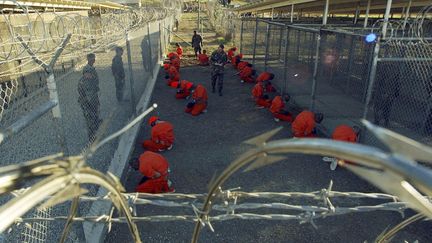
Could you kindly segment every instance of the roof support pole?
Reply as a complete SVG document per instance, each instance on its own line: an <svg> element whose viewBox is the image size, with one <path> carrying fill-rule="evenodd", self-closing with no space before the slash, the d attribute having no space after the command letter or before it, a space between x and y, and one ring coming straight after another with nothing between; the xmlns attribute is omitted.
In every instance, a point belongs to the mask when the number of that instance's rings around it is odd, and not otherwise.
<svg viewBox="0 0 432 243"><path fill-rule="evenodd" d="M294 4L292 4L291 7L290 22L293 23L294 13Z"/></svg>
<svg viewBox="0 0 432 243"><path fill-rule="evenodd" d="M353 23L354 25L357 24L360 13L360 2L358 2L356 9Z"/></svg>
<svg viewBox="0 0 432 243"><path fill-rule="evenodd" d="M326 1L323 17L323 23L321 24L326 25L327 25L328 14L329 10L329 4L330 0L326 0Z"/></svg>
<svg viewBox="0 0 432 243"><path fill-rule="evenodd" d="M370 12L371 0L368 0L366 11L365 16L364 22L364 26L362 27L366 28L368 24L369 12Z"/></svg>
<svg viewBox="0 0 432 243"><path fill-rule="evenodd" d="M412 0L409 0L408 4L406 8L405 17L404 15L403 29L405 29L408 19L410 15L410 9L412 2Z"/></svg>
<svg viewBox="0 0 432 243"><path fill-rule="evenodd" d="M382 32L382 36L384 40L385 38L387 33L387 29L389 20L390 12L391 10L392 0L387 0L387 4L385 13L384 18L384 22Z"/></svg>

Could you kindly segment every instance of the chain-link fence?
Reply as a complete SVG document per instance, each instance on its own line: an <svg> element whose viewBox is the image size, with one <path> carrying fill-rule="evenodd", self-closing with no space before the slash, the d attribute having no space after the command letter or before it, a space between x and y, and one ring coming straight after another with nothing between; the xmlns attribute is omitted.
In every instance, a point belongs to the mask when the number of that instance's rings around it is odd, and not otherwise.
<svg viewBox="0 0 432 243"><path fill-rule="evenodd" d="M376 74L372 84L371 97L367 112L367 119L381 126L386 127L413 138L419 141L430 142L429 138L432 134L432 112L431 107L432 81L432 75L431 71L432 65L432 45L419 40L415 40L391 39L392 40L382 42L377 59Z"/></svg>
<svg viewBox="0 0 432 243"><path fill-rule="evenodd" d="M371 30L335 24L325 28L317 25L304 25L300 23L291 24L286 21L244 18L240 24L240 47L245 59L255 64L256 72L269 71L276 75L274 83L280 93L289 93L295 105L303 109L310 109L324 113L327 120L333 122L358 123L367 113L367 119L375 123L386 127L415 139L427 141L432 131L432 111L430 107L431 79L430 69L431 61L431 47L425 39L419 38L398 37L396 31L390 31L392 35L390 39L385 41L366 41L366 36ZM364 136L363 142L378 144L377 140ZM381 44L378 55L374 55L377 43Z"/></svg>
<svg viewBox="0 0 432 243"><path fill-rule="evenodd" d="M2 12L4 17L0 22L0 113L0 158L2 166L30 160L54 153L78 154L85 151L92 142L123 127L129 119L135 115L137 105L145 90L148 82L155 74L155 70L169 43L169 35L180 6L178 1L162 1L159 5L140 9L110 11L104 10L49 13L42 13L25 10L19 14ZM10 234L5 235L8 241L40 242L58 240L56 232L61 232L63 225L51 223L48 232L46 222L26 225ZM114 141L98 150L87 162L92 167L100 171L107 171L119 141ZM69 209L65 206L52 211L35 211L34 215L42 217L62 214ZM98 187L87 187L91 195L96 195ZM77 233L71 235L71 240L83 239ZM90 208L85 208L79 212L84 216Z"/></svg>

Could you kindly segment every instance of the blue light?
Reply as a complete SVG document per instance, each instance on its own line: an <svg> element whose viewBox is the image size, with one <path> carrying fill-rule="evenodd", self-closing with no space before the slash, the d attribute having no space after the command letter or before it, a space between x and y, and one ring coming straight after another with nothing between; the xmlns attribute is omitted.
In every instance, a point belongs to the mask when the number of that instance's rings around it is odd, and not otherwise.
<svg viewBox="0 0 432 243"><path fill-rule="evenodd" d="M371 33L367 35L365 39L367 43L371 43L376 41L377 37L377 35L373 33Z"/></svg>

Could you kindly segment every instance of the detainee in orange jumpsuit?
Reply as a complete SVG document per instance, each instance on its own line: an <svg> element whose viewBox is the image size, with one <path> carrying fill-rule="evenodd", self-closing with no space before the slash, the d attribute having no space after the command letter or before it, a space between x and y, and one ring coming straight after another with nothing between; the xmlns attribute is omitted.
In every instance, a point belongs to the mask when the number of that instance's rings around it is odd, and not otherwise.
<svg viewBox="0 0 432 243"><path fill-rule="evenodd" d="M254 78L254 74L255 76L256 72L252 67L252 65L242 68L244 69L240 72L240 77L242 82L250 83L254 83L255 79Z"/></svg>
<svg viewBox="0 0 432 243"><path fill-rule="evenodd" d="M171 182L168 178L169 173L170 173L168 161L161 155L150 151L146 151L140 155L138 160L131 161L130 165L134 169L140 172L144 176L141 180L135 190L136 192L149 193L160 193L173 192L174 188L171 186Z"/></svg>
<svg viewBox="0 0 432 243"><path fill-rule="evenodd" d="M254 98L256 102L257 108L267 108L271 106L271 101L268 97L268 96L264 94L264 89L262 85L262 83L257 83L252 90L252 95Z"/></svg>
<svg viewBox="0 0 432 243"><path fill-rule="evenodd" d="M148 123L152 127L151 132L151 139L144 141L142 145L145 149L155 152L161 152L166 150L170 150L172 149L175 138L172 124L168 122L159 120L159 117L154 116L149 119Z"/></svg>
<svg viewBox="0 0 432 243"><path fill-rule="evenodd" d="M238 71L242 71L244 67L245 68L247 65L248 67L249 62L245 61L242 61L238 63L237 68ZM253 64L249 64L251 65ZM249 66L251 67L253 66Z"/></svg>
<svg viewBox="0 0 432 243"><path fill-rule="evenodd" d="M168 75L165 77L167 80L167 85L171 87L176 88L178 85L179 80L180 82L180 75L176 68L175 67L171 65L168 71Z"/></svg>
<svg viewBox="0 0 432 243"><path fill-rule="evenodd" d="M167 56L169 60L172 60L174 58L178 58L179 57L177 53L175 52L170 52Z"/></svg>
<svg viewBox="0 0 432 243"><path fill-rule="evenodd" d="M270 81L274 79L275 75L273 73L267 72L263 72L256 78L256 82L259 83L261 82L264 83L264 87L266 92L275 92L276 90L273 86L271 82Z"/></svg>
<svg viewBox="0 0 432 243"><path fill-rule="evenodd" d="M177 70L178 72L180 69L180 58L178 57L173 57L175 58L171 59L171 65L174 66Z"/></svg>
<svg viewBox="0 0 432 243"><path fill-rule="evenodd" d="M228 59L231 63L232 61L233 56L234 58L235 53L237 50L237 48L235 47L233 47L229 49L227 53Z"/></svg>
<svg viewBox="0 0 432 243"><path fill-rule="evenodd" d="M178 89L176 95L176 99L184 99L189 96L190 96L192 88L193 88L193 83L189 81L185 80L182 80L178 85Z"/></svg>
<svg viewBox="0 0 432 243"><path fill-rule="evenodd" d="M183 54L183 50L179 43L177 43L175 44L177 48L176 47L176 52L179 58L181 59Z"/></svg>
<svg viewBox="0 0 432 243"><path fill-rule="evenodd" d="M338 125L334 130L332 135L332 139L339 141L347 142L352 143L356 143L358 142L358 138L360 131L360 127L356 126L351 127L347 125ZM339 160L333 160L330 169L335 170L337 166L337 161ZM353 164L353 162L349 161L345 161L345 163L349 163Z"/></svg>
<svg viewBox="0 0 432 243"><path fill-rule="evenodd" d="M209 58L206 53L206 50L203 50L203 53L198 55L199 65L204 66L209 66Z"/></svg>
<svg viewBox="0 0 432 243"><path fill-rule="evenodd" d="M273 115L274 119L276 122L283 121L292 122L293 120L292 114L289 112L284 110L285 105L284 101L287 102L290 100L290 96L289 95L285 95L283 100L281 96L277 96L273 98L271 105L269 109L270 111Z"/></svg>
<svg viewBox="0 0 432 243"><path fill-rule="evenodd" d="M316 123L320 123L323 119L323 114L321 113L315 113L306 110L302 112L295 118L293 123L292 124L292 132L295 138L296 137L300 138L311 137L316 137Z"/></svg>
<svg viewBox="0 0 432 243"><path fill-rule="evenodd" d="M243 59L243 53L242 55L241 53L233 57L231 62L234 67L237 68L237 66L241 61L242 57Z"/></svg>
<svg viewBox="0 0 432 243"><path fill-rule="evenodd" d="M186 108L184 112L189 113L194 116L197 116L202 113L205 112L207 105L208 96L207 91L204 86L203 87L201 84L197 85L192 95L192 102L188 103Z"/></svg>
<svg viewBox="0 0 432 243"><path fill-rule="evenodd" d="M333 132L332 137L332 139L340 141L355 143L356 143L358 139L358 135L360 130L359 127L356 126L352 127L345 125L338 125Z"/></svg>

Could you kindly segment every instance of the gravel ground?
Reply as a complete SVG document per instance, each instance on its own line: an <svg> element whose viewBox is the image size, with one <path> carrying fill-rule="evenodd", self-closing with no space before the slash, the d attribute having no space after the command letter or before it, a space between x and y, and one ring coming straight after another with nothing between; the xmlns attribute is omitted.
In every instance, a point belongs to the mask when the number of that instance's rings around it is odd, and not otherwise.
<svg viewBox="0 0 432 243"><path fill-rule="evenodd" d="M226 67L224 97L209 93L208 113L193 117L183 111L187 102L174 99L175 90L165 86L163 75L159 75L152 99L159 105L157 112L161 119L169 121L174 124L176 137L174 149L163 153L170 163L172 171L171 178L178 193L205 193L209 182L213 175L220 173L229 163L250 148L241 142L282 125L284 129L273 139L287 138L291 137L289 124L275 123L268 111L255 109L250 93L252 86L240 83L231 67ZM310 223L301 225L293 221L246 221L236 220L214 223L215 233L206 228L201 232L201 242L350 242L371 242L387 227L396 224L402 220L400 214L387 212L377 212L337 216L315 221L319 229L314 229ZM320 157L295 154L289 156L283 161L252 172L235 174L224 186L224 188L240 187L245 191L298 191L305 192L319 190L328 186L330 180L334 181L333 190L344 191L378 192L378 190L349 172L341 169L330 171L327 164L323 163ZM138 223L143 242L189 242L194 225L187 222L180 222L156 223ZM400 242L405 239L411 242L417 239L421 242L430 242L432 238L426 228L431 223L421 222L409 227L398 235L395 242ZM210 91L210 68L193 66L181 69L181 78L202 84ZM174 209L143 206L138 208L138 215L173 215L194 214L190 209ZM116 224L106 239L106 242L124 242L131 241L127 226ZM141 178L136 172L129 172L125 184L128 191L132 192ZM149 137L150 127L144 122L140 134L141 141ZM336 202L337 205L358 205L360 201L345 200ZM144 151L138 142L134 153L136 157ZM307 204L304 200L297 204Z"/></svg>

